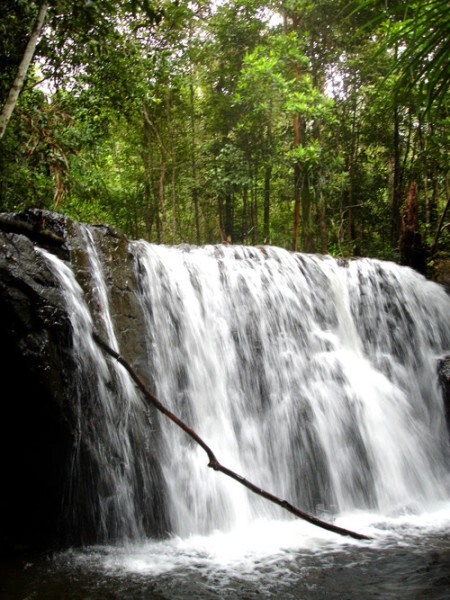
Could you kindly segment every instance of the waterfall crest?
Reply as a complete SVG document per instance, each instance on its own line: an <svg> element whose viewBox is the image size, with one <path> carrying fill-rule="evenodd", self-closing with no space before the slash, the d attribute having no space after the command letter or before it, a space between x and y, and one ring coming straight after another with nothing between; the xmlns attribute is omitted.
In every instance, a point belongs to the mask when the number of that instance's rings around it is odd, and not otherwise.
<svg viewBox="0 0 450 600"><path fill-rule="evenodd" d="M437 382L436 358L450 349L450 300L443 289L408 269L366 258L341 265L330 257L295 254L275 248L223 247L213 246L197 248L156 246L141 241L129 243L137 284L137 299L146 329L129 334L143 336L147 355L139 358L139 368L147 368L157 397L201 435L222 463L275 494L308 511L338 513L365 509L385 514L420 510L449 496L448 441L441 392ZM147 413L122 367L104 358L89 339L94 323L83 295L73 284L74 276L57 258L50 259L66 294L73 320L74 352L80 355L80 397L84 397L87 384L94 387L89 394L96 398L96 425L80 425L80 436L87 440L100 482L108 481L108 493L93 480L86 503L93 503L106 538L113 522L114 536L136 538L145 534L145 506L165 501L166 529L181 536L234 528L256 517L284 518L279 508L251 495L236 483L207 469L204 453L171 424ZM92 234L84 232L89 272L102 306L103 329L111 346L117 347L115 319L108 306L108 289ZM157 455L158 474L147 454ZM80 401L80 424L85 419Z"/></svg>

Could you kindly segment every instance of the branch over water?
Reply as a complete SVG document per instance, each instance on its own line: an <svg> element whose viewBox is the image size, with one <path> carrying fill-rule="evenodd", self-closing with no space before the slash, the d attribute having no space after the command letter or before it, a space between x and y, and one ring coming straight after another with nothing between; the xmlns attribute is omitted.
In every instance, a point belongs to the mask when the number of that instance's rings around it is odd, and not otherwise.
<svg viewBox="0 0 450 600"><path fill-rule="evenodd" d="M109 346L99 335L94 332L93 335L95 342L107 353L117 360L127 371L148 402L152 405L160 412L164 414L196 442L204 450L207 455L209 460L208 467L220 472L235 480L254 493L263 497L298 517L323 529L331 531L341 535L351 537L358 540L367 540L371 539L370 537L332 524L324 521L294 506L287 501L283 500L259 487L233 471L222 465L217 459L214 453L211 449L197 433L180 419L159 401L158 398L151 393L131 365L118 353Z"/></svg>

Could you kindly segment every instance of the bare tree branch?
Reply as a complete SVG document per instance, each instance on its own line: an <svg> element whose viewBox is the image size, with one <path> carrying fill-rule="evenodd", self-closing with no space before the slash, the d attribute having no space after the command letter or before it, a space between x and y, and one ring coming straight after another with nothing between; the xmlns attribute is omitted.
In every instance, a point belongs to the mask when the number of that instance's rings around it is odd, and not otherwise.
<svg viewBox="0 0 450 600"><path fill-rule="evenodd" d="M199 435L162 404L147 388L130 364L119 354L103 341L101 337L94 332L94 339L99 346L107 353L117 360L128 372L135 383L149 403L150 403L159 411L165 415L194 440L207 454L209 461L208 467L220 472L235 480L248 489L274 503L298 517L310 523L319 527L336 533L345 536L360 540L368 540L372 538L332 524L324 521L299 509L285 500L283 500L259 487L228 468L220 464L212 450Z"/></svg>

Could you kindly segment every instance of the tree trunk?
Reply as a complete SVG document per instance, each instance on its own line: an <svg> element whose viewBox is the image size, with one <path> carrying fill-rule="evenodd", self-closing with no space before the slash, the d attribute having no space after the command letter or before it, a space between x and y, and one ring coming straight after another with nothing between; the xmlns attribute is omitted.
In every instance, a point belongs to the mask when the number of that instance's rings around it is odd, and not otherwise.
<svg viewBox="0 0 450 600"><path fill-rule="evenodd" d="M270 205L271 183L272 166L270 165L266 165L264 175L264 244L270 244Z"/></svg>
<svg viewBox="0 0 450 600"><path fill-rule="evenodd" d="M172 203L171 226L171 243L175 245L177 238L180 234L180 226L178 214L177 198L176 189L176 171L177 167L175 150L172 142L171 147L171 199Z"/></svg>
<svg viewBox="0 0 450 600"><path fill-rule="evenodd" d="M195 102L194 87L192 77L192 67L191 69L190 94L190 110L191 132L191 174L192 178L191 195L194 208L195 231L196 235L196 242L198 246L201 242L200 227L199 202L199 193L198 195L196 148L196 129L195 106Z"/></svg>
<svg viewBox="0 0 450 600"><path fill-rule="evenodd" d="M314 238L311 220L311 193L310 186L307 175L304 173L302 184L302 250L305 252L314 252L315 250Z"/></svg>
<svg viewBox="0 0 450 600"><path fill-rule="evenodd" d="M231 193L227 193L225 196L225 217L224 228L225 240L228 244L233 242L233 199Z"/></svg>
<svg viewBox="0 0 450 600"><path fill-rule="evenodd" d="M152 229L155 221L155 206L153 205L152 194L151 146L151 129L149 124L144 117L143 126L143 141L142 156L144 171L144 216L146 239L151 240Z"/></svg>
<svg viewBox="0 0 450 600"><path fill-rule="evenodd" d="M255 163L250 163L250 171L251 191L250 213L251 227L251 245L257 245L258 235L259 222L258 221L258 177L260 169L259 168L259 162L255 160Z"/></svg>
<svg viewBox="0 0 450 600"><path fill-rule="evenodd" d="M400 239L400 246L401 264L408 266L423 274L426 272L426 249L422 241L419 224L418 195L418 187L415 180L410 185L406 202L402 214L402 229Z"/></svg>
<svg viewBox="0 0 450 600"><path fill-rule="evenodd" d="M357 102L355 97L352 108L351 140L350 149L350 158L348 171L349 175L348 202L348 233L350 245L350 253L353 255L359 255L359 247L357 249L355 216L354 212L355 204L354 192L355 188L355 173L357 157L357 150L358 146L357 139Z"/></svg>
<svg viewBox="0 0 450 600"><path fill-rule="evenodd" d="M293 239L293 247L294 251L298 251L298 244L300 221L302 218L302 241L308 244L309 230L309 196L303 167L297 158L294 168L294 216ZM293 139L294 150L305 144L305 124L300 113L295 113L293 119L294 141ZM292 14L292 27L293 31L297 31L299 24L299 15L295 10ZM300 77L300 66L298 62L294 63L293 70L295 82L298 84Z"/></svg>
<svg viewBox="0 0 450 600"><path fill-rule="evenodd" d="M319 194L319 212L320 234L320 249L321 253L326 254L328 251L328 229L326 207L326 201L324 195L323 189L320 187Z"/></svg>
<svg viewBox="0 0 450 600"><path fill-rule="evenodd" d="M300 219L301 193L301 182L302 176L301 167L298 161L294 164L294 218L293 241L293 248L295 252L298 251L298 243ZM301 119L299 114L294 115L294 148L298 148L301 143Z"/></svg>
<svg viewBox="0 0 450 600"><path fill-rule="evenodd" d="M160 226L161 224L160 235L161 239L157 241L166 242L166 231L167 217L165 201L165 180L167 165L167 149L157 127L149 117L145 104L143 109L144 113L144 116L147 122L153 131L160 147L161 158L161 162L159 180L158 188L159 200L159 206L161 213L161 219Z"/></svg>
<svg viewBox="0 0 450 600"><path fill-rule="evenodd" d="M42 30L49 4L48 2L44 1L41 6L34 27L27 45L15 79L11 88L7 99L0 115L0 140L3 136L15 107L24 83L25 78L32 60L38 40Z"/></svg>
<svg viewBox="0 0 450 600"><path fill-rule="evenodd" d="M394 133L393 140L394 150L393 167L393 180L391 206L391 237L392 247L395 248L398 246L401 228L401 214L400 216L402 200L402 175L400 155L400 135L399 110L397 105L394 110Z"/></svg>
<svg viewBox="0 0 450 600"><path fill-rule="evenodd" d="M178 211L176 189L177 161L176 150L176 142L174 142L175 131L172 127L173 120L171 113L171 105L169 97L167 97L165 103L165 111L168 127L168 148L166 145L166 154L165 161L167 165L167 158L170 157L171 185L171 204L170 227L170 243L175 244L180 231L180 225L178 215Z"/></svg>

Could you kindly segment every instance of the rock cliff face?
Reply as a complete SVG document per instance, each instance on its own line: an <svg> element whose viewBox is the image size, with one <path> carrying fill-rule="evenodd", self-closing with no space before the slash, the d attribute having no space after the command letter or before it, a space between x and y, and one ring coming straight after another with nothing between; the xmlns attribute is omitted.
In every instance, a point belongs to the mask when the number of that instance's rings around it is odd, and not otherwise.
<svg viewBox="0 0 450 600"><path fill-rule="evenodd" d="M33 234L32 230L25 229L26 235L18 233L0 233L0 339L2 362L2 416L0 423L1 462L4 475L3 491L0 496L1 542L3 549L24 545L40 538L45 544L53 541L57 526L55 517L60 511L60 499L63 493L64 472L73 438L67 401L62 392L67 389L64 381L70 381L71 364L69 323L55 281L35 251L34 243L28 236ZM11 231L18 231L21 223L18 219L11 223ZM61 244L57 251L68 257L68 249ZM28 227L37 215L30 214L24 226ZM65 224L62 220L54 223L60 233Z"/></svg>
<svg viewBox="0 0 450 600"><path fill-rule="evenodd" d="M2 486L0 498L0 550L8 552L13 548L96 541L95 522L82 531L70 529L72 507L69 474L77 441L75 368L73 355L71 326L58 283L36 246L46 249L70 264L87 298L99 332L104 330L100 307L96 305L79 224L69 221L62 216L38 211L30 211L21 215L0 215L0 332L2 387L0 430ZM110 291L111 312L115 315L118 341L123 353L132 360L142 355L142 340L139 336L141 316L134 303L135 279L127 250L127 240L104 226L95 230ZM154 520L145 527L149 534L157 535L163 524L162 509L155 498ZM88 452L82 446L77 452Z"/></svg>

